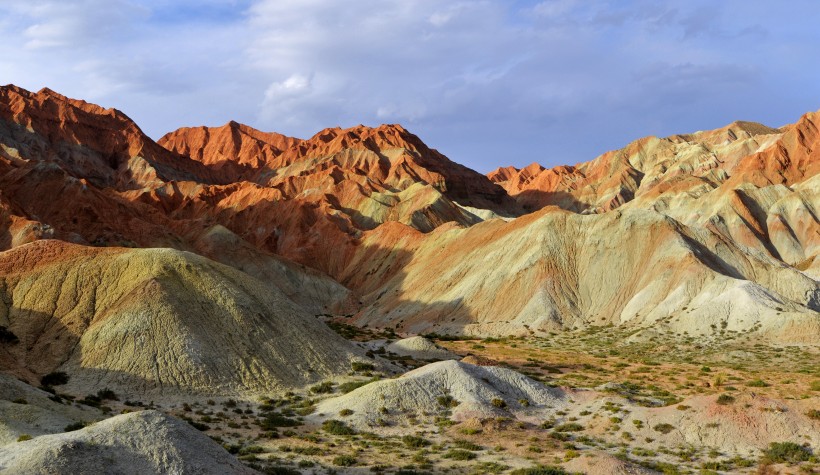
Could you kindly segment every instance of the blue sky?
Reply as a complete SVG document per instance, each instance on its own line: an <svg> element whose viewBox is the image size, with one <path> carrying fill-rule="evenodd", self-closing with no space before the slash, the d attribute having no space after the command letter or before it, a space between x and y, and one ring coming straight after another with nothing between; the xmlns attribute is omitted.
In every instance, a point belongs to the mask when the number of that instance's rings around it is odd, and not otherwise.
<svg viewBox="0 0 820 475"><path fill-rule="evenodd" d="M720 127L734 120L752 120L775 126L795 121L804 112L820 109L820 1L639 1L361 0L345 2L334 0L3 0L0 4L0 83L12 83L33 90L46 86L65 94L123 110L154 138L181 126L220 125L233 119L264 130L307 138L324 127L400 123L452 159L483 172L505 165L525 166L533 161L548 166L581 162L646 135L667 135Z"/></svg>

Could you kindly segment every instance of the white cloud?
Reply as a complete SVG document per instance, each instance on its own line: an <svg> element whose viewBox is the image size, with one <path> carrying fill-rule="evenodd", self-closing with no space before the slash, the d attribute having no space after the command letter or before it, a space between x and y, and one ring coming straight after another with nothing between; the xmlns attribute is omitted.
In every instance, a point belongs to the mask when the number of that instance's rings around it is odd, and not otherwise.
<svg viewBox="0 0 820 475"><path fill-rule="evenodd" d="M260 128L306 137L327 126L400 122L455 159L486 169L501 163L574 162L644 134L682 132L701 129L739 118L766 120L766 114L778 114L771 122L784 123L805 110L819 108L820 87L812 74L789 57L812 57L820 36L800 15L734 0L718 6L705 0L657 2L647 0L588 2L553 0L523 2L444 0L152 0L7 0L0 2L0 82L13 82L32 89L48 86L61 92L123 109L154 136L182 125L216 125L235 119ZM543 149L557 150L557 156L538 155Z"/></svg>

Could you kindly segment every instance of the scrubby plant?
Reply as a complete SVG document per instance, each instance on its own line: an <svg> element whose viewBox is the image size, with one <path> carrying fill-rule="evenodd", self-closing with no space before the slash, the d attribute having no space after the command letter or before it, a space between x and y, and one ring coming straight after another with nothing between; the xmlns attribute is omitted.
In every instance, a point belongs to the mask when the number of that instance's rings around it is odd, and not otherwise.
<svg viewBox="0 0 820 475"><path fill-rule="evenodd" d="M760 379L756 379L747 383L747 386L752 387L767 387L770 385L764 381Z"/></svg>
<svg viewBox="0 0 820 475"><path fill-rule="evenodd" d="M581 431L585 428L580 424L571 422L569 423L562 424L553 429L557 432L574 432Z"/></svg>
<svg viewBox="0 0 820 475"><path fill-rule="evenodd" d="M352 371L359 372L373 371L375 368L374 364L364 362L354 361L351 364Z"/></svg>
<svg viewBox="0 0 820 475"><path fill-rule="evenodd" d="M343 436L346 435L351 435L355 434L355 430L354 430L341 421L333 419L325 420L322 425L322 429L330 434Z"/></svg>
<svg viewBox="0 0 820 475"><path fill-rule="evenodd" d="M517 469L511 472L510 471L510 475L567 475L567 472L563 468L554 466L548 466L540 465L534 467Z"/></svg>
<svg viewBox="0 0 820 475"><path fill-rule="evenodd" d="M503 399L499 398L492 398L491 403L494 407L501 408L506 408L507 404Z"/></svg>
<svg viewBox="0 0 820 475"><path fill-rule="evenodd" d="M334 392L334 387L333 383L329 381L324 382L320 383L311 387L310 392L317 394L326 394Z"/></svg>
<svg viewBox="0 0 820 475"><path fill-rule="evenodd" d="M467 450L472 451L479 451L484 448L470 441L461 439L456 439L454 442L454 446L459 449Z"/></svg>
<svg viewBox="0 0 820 475"><path fill-rule="evenodd" d="M470 451L461 449L452 449L442 455L443 458L461 461L471 460L476 458L477 456L476 454Z"/></svg>
<svg viewBox="0 0 820 475"><path fill-rule="evenodd" d="M64 427L64 432L69 432L79 430L84 428L86 424L82 422L75 422Z"/></svg>
<svg viewBox="0 0 820 475"><path fill-rule="evenodd" d="M108 400L117 401L119 400L115 392L109 388L105 388L98 391L96 396L101 400Z"/></svg>
<svg viewBox="0 0 820 475"><path fill-rule="evenodd" d="M733 404L731 403L735 402L735 398L732 396L728 394L722 394L716 400L717 404L724 405Z"/></svg>
<svg viewBox="0 0 820 475"><path fill-rule="evenodd" d="M69 380L69 376L64 372L51 372L41 378L41 385L46 387L50 387L54 386L67 384Z"/></svg>
<svg viewBox="0 0 820 475"><path fill-rule="evenodd" d="M32 436L28 434L22 434L17 438L17 442L20 442L30 440L32 439Z"/></svg>
<svg viewBox="0 0 820 475"><path fill-rule="evenodd" d="M4 326L0 326L0 343L7 343L14 344L19 343L18 337Z"/></svg>
<svg viewBox="0 0 820 475"><path fill-rule="evenodd" d="M661 423L654 426L653 429L658 432L665 434L667 434L674 430L674 426L670 424L666 423Z"/></svg>
<svg viewBox="0 0 820 475"><path fill-rule="evenodd" d="M401 440L409 448L421 448L431 444L430 442L422 437L418 436L408 435L404 435Z"/></svg>
<svg viewBox="0 0 820 475"><path fill-rule="evenodd" d="M808 448L793 442L776 442L770 444L769 448L764 453L764 459L776 463L795 463L807 461L811 458L811 452Z"/></svg>
<svg viewBox="0 0 820 475"><path fill-rule="evenodd" d="M460 403L450 395L444 395L437 397L437 402L440 406L445 407L457 407Z"/></svg>
<svg viewBox="0 0 820 475"><path fill-rule="evenodd" d="M341 410L340 409L339 414L340 416L345 417L352 415L354 412L353 410L346 408Z"/></svg>
<svg viewBox="0 0 820 475"><path fill-rule="evenodd" d="M347 467L353 466L357 464L357 460L354 456L350 455L341 455L334 457L333 461L332 461L334 465L340 466Z"/></svg>

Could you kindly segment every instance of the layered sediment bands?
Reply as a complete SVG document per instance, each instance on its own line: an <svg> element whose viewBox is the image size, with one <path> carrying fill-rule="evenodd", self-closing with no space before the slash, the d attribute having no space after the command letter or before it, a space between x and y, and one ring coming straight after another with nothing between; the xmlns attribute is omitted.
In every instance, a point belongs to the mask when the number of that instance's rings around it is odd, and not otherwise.
<svg viewBox="0 0 820 475"><path fill-rule="evenodd" d="M170 395L182 393L247 394L300 386L319 379L346 372L360 352L311 315L306 314L283 295L244 273L193 254L167 249L97 249L50 240L32 243L0 254L0 294L2 301L0 320L20 341L1 348L3 367L31 380L57 369L72 375L67 388L81 393L90 387L109 387L120 393Z"/></svg>
<svg viewBox="0 0 820 475"><path fill-rule="evenodd" d="M711 230L686 226L662 214L644 210L627 210L595 215L581 215L551 208L506 223L498 220L481 223L468 229L442 228L423 237L384 227L365 237L360 253L372 257L352 260L345 282L366 290L365 307L358 317L360 324L394 327L413 333L436 332L464 334L545 334L550 331L594 325L626 325L673 333L715 336L721 327L738 332L755 331L774 339L809 342L820 336L820 287L815 279L762 253L754 252Z"/></svg>

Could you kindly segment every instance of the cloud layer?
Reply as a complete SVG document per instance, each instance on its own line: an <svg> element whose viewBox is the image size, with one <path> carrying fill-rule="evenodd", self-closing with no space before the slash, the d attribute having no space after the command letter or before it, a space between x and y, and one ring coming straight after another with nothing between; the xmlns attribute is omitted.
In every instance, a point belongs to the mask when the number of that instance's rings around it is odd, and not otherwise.
<svg viewBox="0 0 820 475"><path fill-rule="evenodd" d="M636 1L368 0L341 2L330 0L8 0L0 4L0 81L34 89L45 87L123 110L155 138L182 125L219 125L233 119L259 128L304 137L326 127L400 122L453 159L484 172L507 163L522 166L534 161L547 165L581 162L644 135L664 135L717 127L737 119L761 121L775 126L796 120L804 111L820 109L820 84L816 62L820 37L815 26L820 6L810 0L788 2L788 6L775 9L765 1Z"/></svg>

